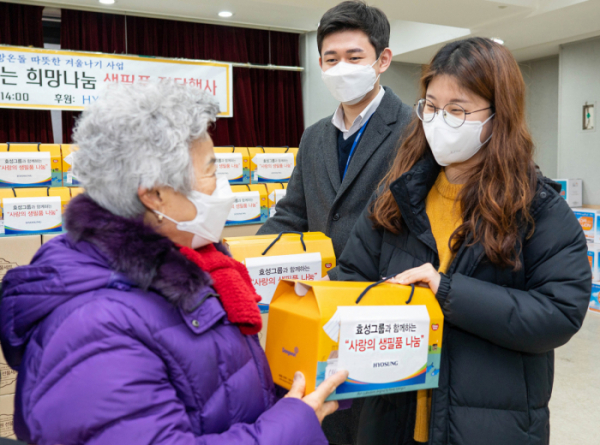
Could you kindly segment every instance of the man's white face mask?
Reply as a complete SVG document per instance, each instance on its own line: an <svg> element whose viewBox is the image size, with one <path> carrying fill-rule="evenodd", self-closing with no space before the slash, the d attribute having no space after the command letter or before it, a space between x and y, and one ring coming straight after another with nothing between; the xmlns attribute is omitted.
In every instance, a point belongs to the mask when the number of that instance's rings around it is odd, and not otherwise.
<svg viewBox="0 0 600 445"><path fill-rule="evenodd" d="M372 65L362 65L343 62L339 62L333 67L326 71L321 71L322 79L332 95L337 100L348 105L353 105L361 101L373 88L379 77L373 67L379 59L379 57Z"/></svg>

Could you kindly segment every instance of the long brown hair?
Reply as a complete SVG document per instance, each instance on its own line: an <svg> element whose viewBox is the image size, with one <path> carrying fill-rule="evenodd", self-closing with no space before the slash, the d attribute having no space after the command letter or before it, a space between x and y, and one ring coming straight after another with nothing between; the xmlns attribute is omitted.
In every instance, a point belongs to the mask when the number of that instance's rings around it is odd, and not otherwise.
<svg viewBox="0 0 600 445"><path fill-rule="evenodd" d="M441 75L451 75L461 87L482 97L490 102L495 113L492 123L492 138L481 150L485 153L458 196L461 205L463 222L452 235L449 244L454 254L469 237L469 245L481 243L489 260L494 264L519 270L522 265L520 259L522 229L526 227L530 228L529 234L533 233L533 219L530 212L530 205L535 193L537 180L535 165L533 161L533 143L525 122L525 85L517 63L511 53L503 46L485 38L472 38L446 44L424 69L420 83L421 97L425 97L428 86L434 77ZM376 226L398 234L402 228L400 210L390 190L391 183L408 171L430 150L421 123L415 115L412 124L412 129L399 149L391 169L382 182L384 191L373 204L371 218Z"/></svg>

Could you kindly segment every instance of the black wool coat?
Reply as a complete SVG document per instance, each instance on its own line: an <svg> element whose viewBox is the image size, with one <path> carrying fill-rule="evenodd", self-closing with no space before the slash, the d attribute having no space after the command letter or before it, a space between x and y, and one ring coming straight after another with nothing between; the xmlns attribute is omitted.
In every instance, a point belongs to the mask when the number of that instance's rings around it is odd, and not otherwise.
<svg viewBox="0 0 600 445"><path fill-rule="evenodd" d="M439 386L433 393L429 445L545 445L549 443L549 402L552 390L554 369L554 349L564 344L580 329L588 307L591 290L591 272L587 258L587 245L582 229L570 208L557 192L558 185L540 175L531 211L536 224L532 237L522 236L521 271L500 267L488 261L482 245L462 246L442 279L437 296L445 318ZM402 231L398 234L373 228L368 206L356 224L338 263L338 279L346 281L375 281L427 263L439 268L439 257L425 208L425 200L440 171L432 156L428 154L389 186L402 214ZM361 424L371 431L358 431L362 437L381 437L378 443L411 444L414 425L414 393L380 396L387 412L396 405L399 411L408 413L403 421L385 423L385 412L370 410L367 401L361 415Z"/></svg>

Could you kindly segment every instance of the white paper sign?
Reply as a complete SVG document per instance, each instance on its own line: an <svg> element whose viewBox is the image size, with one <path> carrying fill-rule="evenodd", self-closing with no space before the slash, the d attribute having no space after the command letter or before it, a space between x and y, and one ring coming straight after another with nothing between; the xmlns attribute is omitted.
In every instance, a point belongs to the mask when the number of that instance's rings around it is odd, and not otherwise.
<svg viewBox="0 0 600 445"><path fill-rule="evenodd" d="M60 197L34 197L30 198L3 198L5 234L8 235L34 233L43 233L60 232L62 228L61 201Z"/></svg>
<svg viewBox="0 0 600 445"><path fill-rule="evenodd" d="M311 253L263 257L246 258L245 263L255 288L257 292L262 298L261 304L270 304L272 298L279 282L284 279L292 279L308 281L317 281L321 279L322 265L321 253Z"/></svg>
<svg viewBox="0 0 600 445"><path fill-rule="evenodd" d="M241 153L215 153L216 160L217 174L219 176L225 176L229 181L238 180L243 177L243 159Z"/></svg>
<svg viewBox="0 0 600 445"><path fill-rule="evenodd" d="M291 176L294 169L294 155L291 153L267 153L255 155L252 161L257 166L254 172L254 181L276 182L281 181L288 181Z"/></svg>
<svg viewBox="0 0 600 445"><path fill-rule="evenodd" d="M229 214L227 221L235 222L248 221L260 218L261 212L260 199L260 195L258 191L251 191L247 192L235 193L235 201Z"/></svg>
<svg viewBox="0 0 600 445"><path fill-rule="evenodd" d="M219 103L220 117L233 117L232 68L230 63L181 59L172 59L58 50L4 46L0 46L0 74L3 78L0 93L0 108L50 109L81 110L86 106L96 101L103 89L112 85L129 85L167 80L192 86L213 95Z"/></svg>
<svg viewBox="0 0 600 445"><path fill-rule="evenodd" d="M10 152L0 152L0 183L3 186L20 185L45 186L50 186L52 174L50 152Z"/></svg>
<svg viewBox="0 0 600 445"><path fill-rule="evenodd" d="M349 379L364 383L390 383L410 378L427 365L430 317L425 305L406 306L356 306L339 307L340 331L338 367L349 371Z"/></svg>

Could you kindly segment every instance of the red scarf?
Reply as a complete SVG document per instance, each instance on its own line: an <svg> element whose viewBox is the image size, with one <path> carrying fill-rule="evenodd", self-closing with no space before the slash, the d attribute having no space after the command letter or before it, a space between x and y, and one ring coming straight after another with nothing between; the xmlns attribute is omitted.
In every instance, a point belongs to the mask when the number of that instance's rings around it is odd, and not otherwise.
<svg viewBox="0 0 600 445"><path fill-rule="evenodd" d="M242 333L246 335L254 335L260 332L262 325L262 320L257 303L262 299L256 292L246 268L243 264L217 250L215 245L211 244L197 250L183 246L179 246L181 253L188 259L193 262L210 275L213 281L213 287L219 295L225 311L230 322L238 325Z"/></svg>

